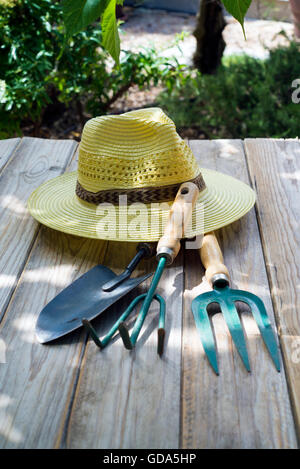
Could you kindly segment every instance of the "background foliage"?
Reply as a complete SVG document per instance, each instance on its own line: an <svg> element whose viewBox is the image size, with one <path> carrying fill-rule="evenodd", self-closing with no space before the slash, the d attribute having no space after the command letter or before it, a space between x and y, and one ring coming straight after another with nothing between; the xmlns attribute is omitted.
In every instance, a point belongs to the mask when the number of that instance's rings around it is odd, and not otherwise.
<svg viewBox="0 0 300 469"><path fill-rule="evenodd" d="M66 40L62 9L60 0L0 0L0 26L2 34L0 40L0 138L13 137L26 122L33 122L38 137L40 126L52 106L62 102L73 116L74 109L83 123L88 116L109 113L113 103L133 85L145 88L161 84L167 89L159 98L159 103L176 123L178 128L195 127L209 138L280 137L295 137L299 135L298 124L300 115L300 105L292 103L292 81L300 76L299 45L292 44L288 47L270 51L270 57L264 61L248 57L232 57L226 59L216 75L203 75L184 66L159 56L155 50L150 48L139 53L121 52L120 67L115 67L103 45L103 34L98 24L85 26L85 31L78 32ZM78 21L82 18L78 12Z"/></svg>
<svg viewBox="0 0 300 469"><path fill-rule="evenodd" d="M292 80L300 76L299 45L292 43L287 47L283 47L270 51L269 59L261 60L245 56L229 57L223 60L223 64L216 75L201 75L197 72L184 84L179 83L169 92L164 92L159 99L159 103L176 123L178 128L197 127L209 138L284 137L294 138L299 135L300 105L292 102Z"/></svg>
<svg viewBox="0 0 300 469"><path fill-rule="evenodd" d="M25 121L33 121L37 134L45 112L50 105L59 101L69 106L73 103L83 122L85 112L97 115L107 112L114 101L135 84L141 88L163 83L169 86L181 77L183 67L157 55L155 49L149 49L139 53L124 52L121 58L120 67L114 67L102 45L102 33L98 25L90 25L83 31L76 34L66 42L64 33L63 14L60 1L42 0L10 0L9 5L0 3L0 26L2 33L0 40L0 137L10 136L15 132L19 132L21 124Z"/></svg>
<svg viewBox="0 0 300 469"><path fill-rule="evenodd" d="M92 22L97 21L101 16L101 28L103 32L103 45L107 51L111 54L117 65L119 64L120 46L120 41L117 28L116 15L115 16L116 5L123 5L124 0L64 0L63 4L64 20L68 36L70 36L86 28ZM221 0L228 12L239 21L244 31L243 23L244 18L252 0Z"/></svg>

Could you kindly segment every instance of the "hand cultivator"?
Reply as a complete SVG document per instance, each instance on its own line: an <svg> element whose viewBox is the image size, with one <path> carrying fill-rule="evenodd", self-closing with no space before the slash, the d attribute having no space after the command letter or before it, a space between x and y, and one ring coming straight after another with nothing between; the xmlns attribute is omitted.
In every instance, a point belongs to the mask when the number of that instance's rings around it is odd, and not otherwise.
<svg viewBox="0 0 300 469"><path fill-rule="evenodd" d="M122 273L118 276L107 267L102 265L97 265L83 275L62 291L51 301L44 307L39 316L36 325L36 331L37 337L40 343L46 343L65 335L70 332L82 326L82 319L93 319L153 274L151 273L135 278L130 278L130 276L140 261L154 256L155 252L155 245L147 243L140 243L137 247L137 253Z"/></svg>
<svg viewBox="0 0 300 469"><path fill-rule="evenodd" d="M97 334L97 333L91 324L87 319L83 319L82 323L86 329L90 334L96 345L102 350L110 341L119 328L127 318L141 300L145 299L148 294L143 294L136 297L114 325L113 326L108 333L101 341ZM158 346L157 350L159 355L161 355L163 351L163 345L165 332L164 328L165 324L165 300L159 295L156 294L152 297L159 302L160 306L159 322L158 329Z"/></svg>
<svg viewBox="0 0 300 469"><path fill-rule="evenodd" d="M199 190L197 186L189 181L181 185L177 194L174 202L170 211L168 221L164 233L157 246L157 255L158 265L153 277L148 293L135 298L107 335L102 341L98 338L95 331L87 319L82 321L84 325L97 345L102 348L108 343L118 328L125 347L131 350L135 345L153 299L154 297L160 304L159 326L158 333L158 354L162 355L165 332L164 328L165 322L165 300L160 296L155 294L156 289L163 272L165 265L170 265L174 260L180 249L180 241L183 237L185 228L188 224L192 215L192 211L198 196ZM142 298L144 300L141 309L135 322L131 336L124 321Z"/></svg>
<svg viewBox="0 0 300 469"><path fill-rule="evenodd" d="M204 236L203 244L200 253L201 259L203 264L206 269L206 275L207 279L213 288L213 291L201 294L192 301L192 309L197 328L199 332L204 349L208 359L216 374L219 374L215 342L207 308L212 303L217 303L219 304L235 345L242 360L247 370L250 372L250 367L245 339L242 326L235 304L235 302L243 302L249 305L266 346L277 370L280 371L280 363L277 344L273 330L264 305L261 299L255 295L246 291L238 290L234 290L229 287L229 273L224 263L222 253L214 233L210 233Z"/></svg>

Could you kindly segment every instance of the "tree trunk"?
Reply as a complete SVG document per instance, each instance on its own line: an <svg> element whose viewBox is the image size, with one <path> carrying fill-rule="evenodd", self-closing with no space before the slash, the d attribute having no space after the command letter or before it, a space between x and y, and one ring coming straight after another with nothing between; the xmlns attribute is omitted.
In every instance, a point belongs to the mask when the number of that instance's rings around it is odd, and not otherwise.
<svg viewBox="0 0 300 469"><path fill-rule="evenodd" d="M218 0L201 0L200 10L197 19L196 29L193 34L195 36L197 43L196 51L193 57L194 66L199 69L202 74L214 74L221 63L221 61L226 44L222 36L222 32L226 24L223 13L222 6Z"/></svg>
<svg viewBox="0 0 300 469"><path fill-rule="evenodd" d="M290 4L293 16L294 24L295 35L296 39L300 40L300 0L290 0Z"/></svg>

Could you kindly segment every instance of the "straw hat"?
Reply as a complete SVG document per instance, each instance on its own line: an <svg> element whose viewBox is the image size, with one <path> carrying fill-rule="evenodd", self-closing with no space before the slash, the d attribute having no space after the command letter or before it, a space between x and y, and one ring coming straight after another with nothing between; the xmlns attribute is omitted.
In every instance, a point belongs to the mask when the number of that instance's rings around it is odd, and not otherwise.
<svg viewBox="0 0 300 469"><path fill-rule="evenodd" d="M76 235L92 238L128 241L156 241L161 237L170 207L179 187L182 182L192 181L198 186L200 194L193 212L192 223L186 233L187 237L217 229L238 219L246 213L255 203L255 195L251 188L235 178L210 170L199 167L191 150L176 132L174 123L158 108L149 108L122 114L97 117L88 121L83 130L79 151L78 170L55 178L44 183L33 192L28 201L28 208L34 218L51 228ZM205 154L202 159L205 165Z"/></svg>

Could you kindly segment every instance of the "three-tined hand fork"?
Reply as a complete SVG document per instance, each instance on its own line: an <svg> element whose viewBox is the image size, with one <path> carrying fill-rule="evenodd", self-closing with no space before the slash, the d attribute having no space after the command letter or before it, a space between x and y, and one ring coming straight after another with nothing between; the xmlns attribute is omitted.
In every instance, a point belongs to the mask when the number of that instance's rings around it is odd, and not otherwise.
<svg viewBox="0 0 300 469"><path fill-rule="evenodd" d="M212 303L219 303L221 310L239 354L247 370L250 371L250 367L244 334L242 325L234 302L242 302L248 304L252 312L268 351L275 365L277 371L280 371L280 363L277 342L269 319L264 305L261 299L255 295L249 292L240 290L234 290L229 287L229 273L224 263L223 256L216 237L214 233L209 233L204 236L203 242L200 252L201 260L206 270L206 278L213 288L213 291L208 292L201 294L192 301L192 309L196 325L199 332L203 347L207 357L216 374L219 374L215 341L207 310L207 307Z"/></svg>

